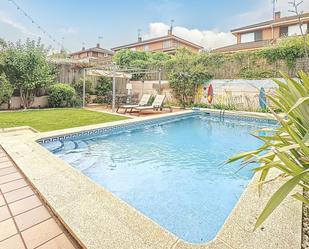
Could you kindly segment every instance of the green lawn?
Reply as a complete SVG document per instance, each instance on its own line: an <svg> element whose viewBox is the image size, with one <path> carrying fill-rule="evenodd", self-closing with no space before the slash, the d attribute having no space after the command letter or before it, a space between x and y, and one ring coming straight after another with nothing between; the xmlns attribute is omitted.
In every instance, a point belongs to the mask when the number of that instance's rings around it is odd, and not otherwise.
<svg viewBox="0 0 309 249"><path fill-rule="evenodd" d="M80 109L47 109L45 110L32 110L13 112L6 112L0 113L0 128L5 128L23 126L30 126L35 129L41 132L68 128L88 125L108 122L113 121L122 120L126 119L125 117L109 114L102 113Z"/></svg>

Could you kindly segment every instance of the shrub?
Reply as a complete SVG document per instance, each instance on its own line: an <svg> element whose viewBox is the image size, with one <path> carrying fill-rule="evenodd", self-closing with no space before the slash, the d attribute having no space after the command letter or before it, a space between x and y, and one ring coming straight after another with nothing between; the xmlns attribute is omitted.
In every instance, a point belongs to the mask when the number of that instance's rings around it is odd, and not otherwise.
<svg viewBox="0 0 309 249"><path fill-rule="evenodd" d="M83 103L82 98L76 95L74 96L73 96L71 100L69 102L69 106L72 107L82 107Z"/></svg>
<svg viewBox="0 0 309 249"><path fill-rule="evenodd" d="M211 108L211 105L207 103L195 103L190 107L208 108Z"/></svg>
<svg viewBox="0 0 309 249"><path fill-rule="evenodd" d="M243 67L240 71L238 75L239 78L248 79L264 79L271 78L275 76L275 72L274 72L270 70L261 68L256 66L257 67L250 67L252 68L247 67Z"/></svg>
<svg viewBox="0 0 309 249"><path fill-rule="evenodd" d="M4 74L3 74L1 75L0 76L0 105L4 103L7 103L10 99L13 93L13 89L12 87L7 80Z"/></svg>
<svg viewBox="0 0 309 249"><path fill-rule="evenodd" d="M100 77L98 81L98 86L96 88L96 94L99 96L105 96L109 94L112 90L112 78L108 77Z"/></svg>
<svg viewBox="0 0 309 249"><path fill-rule="evenodd" d="M152 105L155 99L155 96L152 95L149 99L148 103L146 104L148 105Z"/></svg>
<svg viewBox="0 0 309 249"><path fill-rule="evenodd" d="M54 85L49 88L49 94L48 101L50 106L53 107L67 107L72 106L73 97L76 98L76 92L74 88L66 84L60 83Z"/></svg>
<svg viewBox="0 0 309 249"><path fill-rule="evenodd" d="M82 97L83 95L83 79L79 79L78 81L74 81L72 82L72 86L75 90L78 96ZM86 79L85 82L85 93L87 94L91 94L93 93L92 86L92 81L88 79Z"/></svg>
<svg viewBox="0 0 309 249"><path fill-rule="evenodd" d="M96 103L101 104L105 103L105 98L102 96L97 96L94 100L93 102Z"/></svg>

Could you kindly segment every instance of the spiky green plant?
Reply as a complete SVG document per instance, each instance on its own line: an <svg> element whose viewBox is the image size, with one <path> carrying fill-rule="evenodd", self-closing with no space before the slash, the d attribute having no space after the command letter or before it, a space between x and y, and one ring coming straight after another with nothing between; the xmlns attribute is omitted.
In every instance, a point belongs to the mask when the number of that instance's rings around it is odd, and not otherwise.
<svg viewBox="0 0 309 249"><path fill-rule="evenodd" d="M274 80L279 87L274 96L268 96L274 107L282 110L284 115L277 115L270 107L270 110L280 125L269 133L271 134L263 137L256 132L253 135L265 142L261 147L253 151L246 152L229 158L228 162L231 162L242 159L245 164L257 161L260 165L253 170L260 172L259 185L259 193L264 183L265 185L268 172L274 168L280 169L281 175L288 178L272 196L259 216L255 225L255 229L260 226L297 185L301 186L303 189L308 190L309 186L309 74L300 71L298 80L291 78L287 74L282 74L286 82ZM303 196L302 192L297 192L293 197L309 205L309 199ZM273 178L274 181L279 178ZM270 129L262 129L268 131Z"/></svg>

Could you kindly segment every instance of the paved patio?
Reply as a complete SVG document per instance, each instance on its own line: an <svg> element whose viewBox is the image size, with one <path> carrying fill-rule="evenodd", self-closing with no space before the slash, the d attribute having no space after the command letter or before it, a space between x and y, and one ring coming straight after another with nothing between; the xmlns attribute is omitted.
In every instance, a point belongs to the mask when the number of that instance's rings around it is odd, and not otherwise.
<svg viewBox="0 0 309 249"><path fill-rule="evenodd" d="M183 111L183 109L177 108L171 108L173 109L167 108L162 108L164 109L160 111L148 110L143 110L139 115L137 111L128 112L124 113L124 109L120 108L116 114L123 115L133 118L136 117L141 117L154 116L160 114L164 114L172 112L178 112ZM104 105L100 105L94 104L96 105L91 104L93 105L87 105L87 109L90 110L106 112L112 113L112 110L110 106Z"/></svg>
<svg viewBox="0 0 309 249"><path fill-rule="evenodd" d="M32 249L36 248L41 249L69 249L80 248L74 240L68 233L48 208L38 196L34 189L30 185L4 151L0 147L0 249Z"/></svg>

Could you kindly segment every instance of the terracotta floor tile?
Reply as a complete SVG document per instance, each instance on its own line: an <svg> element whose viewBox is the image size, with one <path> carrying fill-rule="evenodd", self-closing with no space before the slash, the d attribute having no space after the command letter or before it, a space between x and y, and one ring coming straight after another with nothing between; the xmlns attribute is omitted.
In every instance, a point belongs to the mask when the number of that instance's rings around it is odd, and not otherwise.
<svg viewBox="0 0 309 249"><path fill-rule="evenodd" d="M5 205L5 201L3 196L2 195L1 193L0 195L0 207L4 205Z"/></svg>
<svg viewBox="0 0 309 249"><path fill-rule="evenodd" d="M9 207L13 215L14 216L29 210L39 206L43 204L42 203L39 198L35 195L33 195L23 199L9 204Z"/></svg>
<svg viewBox="0 0 309 249"><path fill-rule="evenodd" d="M19 234L16 234L16 235L12 237L1 242L0 243L0 249L25 249L25 247Z"/></svg>
<svg viewBox="0 0 309 249"><path fill-rule="evenodd" d="M7 168L8 167L12 167L13 165L11 161L2 161L4 162L0 162L0 169ZM1 157L0 160L2 159Z"/></svg>
<svg viewBox="0 0 309 249"><path fill-rule="evenodd" d="M23 179L20 179L7 183L0 185L0 190L1 188L2 193L4 193L14 190L24 187L28 185L26 181Z"/></svg>
<svg viewBox="0 0 309 249"><path fill-rule="evenodd" d="M32 249L44 243L62 233L61 229L60 228L56 222L51 218L52 219L50 219L32 227L22 232L22 235L26 244L26 246L30 249Z"/></svg>
<svg viewBox="0 0 309 249"><path fill-rule="evenodd" d="M39 249L74 249L74 247L68 238L63 234L60 235L44 244L36 248Z"/></svg>
<svg viewBox="0 0 309 249"><path fill-rule="evenodd" d="M1 169L0 170L0 176L2 176L17 172L17 169L16 168L12 166L13 167L9 167Z"/></svg>
<svg viewBox="0 0 309 249"><path fill-rule="evenodd" d="M1 241L8 238L9 237L17 233L17 230L12 218L1 222L0 223L0 241Z"/></svg>
<svg viewBox="0 0 309 249"><path fill-rule="evenodd" d="M10 159L7 157L0 157L0 163L5 162L10 162Z"/></svg>
<svg viewBox="0 0 309 249"><path fill-rule="evenodd" d="M23 178L21 177L23 176L19 173L17 172L15 173L3 176L0 176L0 184L7 183L7 182L19 179Z"/></svg>
<svg viewBox="0 0 309 249"><path fill-rule="evenodd" d="M8 203L10 203L24 198L30 196L34 194L34 193L29 186L21 188L20 189L9 192L4 194L4 197Z"/></svg>
<svg viewBox="0 0 309 249"><path fill-rule="evenodd" d="M0 222L7 219L11 217L11 215L7 206L6 205L1 207L0 208Z"/></svg>
<svg viewBox="0 0 309 249"><path fill-rule="evenodd" d="M19 215L14 217L16 223L20 231L22 231L43 221L46 220L51 217L51 216L48 211L44 206L40 206L36 208L28 211Z"/></svg>

